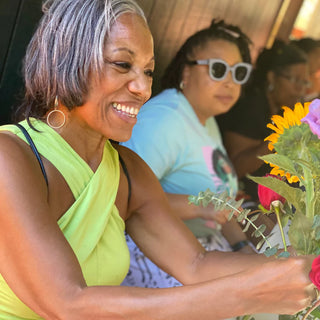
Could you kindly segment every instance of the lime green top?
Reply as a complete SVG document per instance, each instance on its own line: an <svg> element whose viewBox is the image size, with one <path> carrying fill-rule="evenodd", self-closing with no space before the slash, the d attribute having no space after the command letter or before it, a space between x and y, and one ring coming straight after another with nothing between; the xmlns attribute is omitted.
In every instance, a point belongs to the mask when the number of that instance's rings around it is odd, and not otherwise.
<svg viewBox="0 0 320 320"><path fill-rule="evenodd" d="M61 136L43 122L32 118L32 125L41 132L38 132L30 128L26 121L21 122L32 138L40 154L50 161L59 171L65 179L76 200L72 205L57 222L61 230L74 251L78 259L88 286L99 285L119 285L127 274L129 268L130 258L124 235L124 222L120 216L115 204L120 174L118 153L112 146L109 141L106 142L102 160L97 170L93 172L86 162L81 158ZM37 319L42 319L18 299L8 286L0 273L0 319L6 320ZM10 131L25 141L25 137L19 128L13 125L0 126L0 131Z"/></svg>

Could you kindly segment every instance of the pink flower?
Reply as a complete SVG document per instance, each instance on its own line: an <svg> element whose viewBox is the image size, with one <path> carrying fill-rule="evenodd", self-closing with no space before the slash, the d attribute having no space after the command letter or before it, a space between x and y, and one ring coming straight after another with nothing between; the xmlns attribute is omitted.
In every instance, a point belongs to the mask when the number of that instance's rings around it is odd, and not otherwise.
<svg viewBox="0 0 320 320"><path fill-rule="evenodd" d="M314 134L318 136L319 140L320 138L320 99L314 99L309 106L309 111L307 115L303 118L302 117L301 121L306 123L309 125L310 129Z"/></svg>
<svg viewBox="0 0 320 320"><path fill-rule="evenodd" d="M320 256L317 256L313 261L310 273L309 272L309 277L313 284L320 290Z"/></svg>
<svg viewBox="0 0 320 320"><path fill-rule="evenodd" d="M258 194L259 200L261 204L265 209L270 210L271 210L271 207L270 207L273 201L278 200L283 203L286 201L284 197L280 196L279 194L272 190L264 186L260 185L258 185ZM281 180L281 178L275 175L267 174L266 177L270 176Z"/></svg>

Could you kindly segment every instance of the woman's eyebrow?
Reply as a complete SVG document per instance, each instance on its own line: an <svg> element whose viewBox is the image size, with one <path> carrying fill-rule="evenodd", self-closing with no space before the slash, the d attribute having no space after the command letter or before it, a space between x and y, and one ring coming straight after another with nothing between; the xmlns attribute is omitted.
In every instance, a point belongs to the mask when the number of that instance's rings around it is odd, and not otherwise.
<svg viewBox="0 0 320 320"><path fill-rule="evenodd" d="M135 55L134 51L131 50L125 47L118 47L120 48L116 48L112 50L113 52L122 51L126 51L132 55Z"/></svg>
<svg viewBox="0 0 320 320"><path fill-rule="evenodd" d="M126 47L118 47L120 48L116 48L111 51L114 52L124 51L128 52L130 55L134 56L136 55L135 52L130 49L129 49ZM155 61L155 57L154 55L150 58L150 62L153 61Z"/></svg>

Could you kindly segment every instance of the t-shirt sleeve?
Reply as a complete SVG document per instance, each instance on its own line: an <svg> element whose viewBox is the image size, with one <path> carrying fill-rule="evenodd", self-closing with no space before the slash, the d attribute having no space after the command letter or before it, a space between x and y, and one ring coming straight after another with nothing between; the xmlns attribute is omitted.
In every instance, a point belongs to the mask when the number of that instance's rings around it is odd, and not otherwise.
<svg viewBox="0 0 320 320"><path fill-rule="evenodd" d="M147 106L143 106L138 115L138 120L133 130L130 140L121 144L131 149L139 155L151 168L159 180L170 172L176 163L180 148L179 137L181 129L180 126L179 116L175 110L169 110L160 105L149 105Z"/></svg>

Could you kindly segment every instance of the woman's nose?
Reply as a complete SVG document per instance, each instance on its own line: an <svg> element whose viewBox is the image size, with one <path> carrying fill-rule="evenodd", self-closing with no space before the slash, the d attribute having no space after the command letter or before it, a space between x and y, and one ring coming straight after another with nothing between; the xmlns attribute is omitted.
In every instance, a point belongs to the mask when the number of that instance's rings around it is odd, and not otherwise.
<svg viewBox="0 0 320 320"><path fill-rule="evenodd" d="M129 81L128 86L129 91L135 94L136 95L145 97L149 98L151 95L152 78L151 78L143 72L140 72L140 71L135 73L134 78Z"/></svg>

